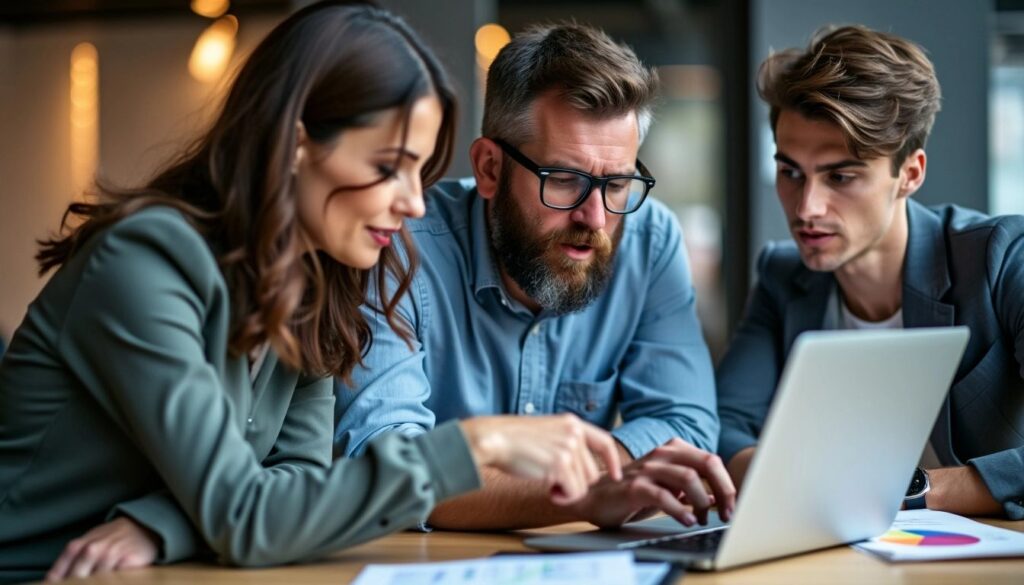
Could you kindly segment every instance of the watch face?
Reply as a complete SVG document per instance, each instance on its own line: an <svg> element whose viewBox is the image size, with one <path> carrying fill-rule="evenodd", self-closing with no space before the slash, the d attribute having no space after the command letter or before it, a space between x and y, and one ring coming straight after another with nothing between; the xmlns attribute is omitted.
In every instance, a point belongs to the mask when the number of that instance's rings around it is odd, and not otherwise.
<svg viewBox="0 0 1024 585"><path fill-rule="evenodd" d="M927 483L927 479L925 473L922 469L918 468L915 471L905 496L906 498L918 497L926 491Z"/></svg>

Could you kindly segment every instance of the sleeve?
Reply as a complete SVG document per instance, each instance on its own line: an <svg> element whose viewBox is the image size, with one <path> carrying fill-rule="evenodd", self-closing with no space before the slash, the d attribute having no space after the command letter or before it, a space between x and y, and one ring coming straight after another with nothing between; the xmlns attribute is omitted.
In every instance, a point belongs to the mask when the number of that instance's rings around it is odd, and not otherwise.
<svg viewBox="0 0 1024 585"><path fill-rule="evenodd" d="M619 408L624 422L611 433L637 459L675 436L703 449L714 451L719 430L716 412L713 373L710 357L696 313L696 302L680 228L671 214L666 211L660 219L660 230L655 230L655 240L664 244L649 266L650 280L640 319L622 363L619 384L621 395Z"/></svg>
<svg viewBox="0 0 1024 585"><path fill-rule="evenodd" d="M331 413L334 399L329 378L307 378L301 380L294 393L281 430L269 455L262 463L266 467L291 465L329 468L331 463ZM158 535L161 540L161 548L156 562L162 564L173 563L195 556L206 547L190 520L167 490L160 491L117 505L108 516L108 520L118 516L126 516Z"/></svg>
<svg viewBox="0 0 1024 585"><path fill-rule="evenodd" d="M783 323L780 309L765 285L771 280L768 273L772 247L770 242L760 255L758 262L758 280L749 298L744 316L731 342L716 371L716 381L718 396L718 412L722 427L718 450L723 460L727 462L740 451L757 443L775 391L784 358L782 344Z"/></svg>
<svg viewBox="0 0 1024 585"><path fill-rule="evenodd" d="M1005 339L1013 339L1014 355L1018 368L1017 375L1024 379L1024 236L1017 229L1015 234L1001 226L994 231L989 258L995 260L989 270L995 308ZM968 460L968 464L975 467L994 499L1002 505L1005 515L1012 520L1024 520L1024 447L1016 447ZM995 255L991 254L992 249L1004 249L1004 253ZM1008 413L1007 416L1019 417L1020 413Z"/></svg>
<svg viewBox="0 0 1024 585"><path fill-rule="evenodd" d="M370 443L365 457L335 461L333 466L294 464L298 461L324 461L323 440L310 438L308 429L286 436L285 446L276 454L284 464L265 468L251 450L214 367L206 360L203 332L208 308L218 301L210 274L217 273L214 263L195 271L196 255L210 255L195 232L173 233L173 226L123 222L130 225L107 232L94 250L71 303L59 341L59 351L86 388L124 429L162 478L170 494L204 540L225 562L252 567L312 558L413 525L425 518L436 502L480 486L472 456L457 424L448 424L415 439L394 435ZM295 451L310 442L318 445L316 454ZM323 391L316 385L309 392Z"/></svg>
<svg viewBox="0 0 1024 585"><path fill-rule="evenodd" d="M397 308L397 316L410 325L414 333L410 347L390 326L382 314L368 308L366 302L361 309L372 330L372 348L364 356L362 365L356 367L352 374L353 386L348 386L341 380L335 380L335 420L334 451L336 455L351 456L362 454L371 440L385 433L395 431L408 436L414 436L433 428L436 420L434 413L425 405L431 393L431 387L424 368L425 354L421 341L425 327L429 320L429 304L422 279L425 271L421 268L415 276L409 293L403 296ZM372 286L369 303L376 302Z"/></svg>

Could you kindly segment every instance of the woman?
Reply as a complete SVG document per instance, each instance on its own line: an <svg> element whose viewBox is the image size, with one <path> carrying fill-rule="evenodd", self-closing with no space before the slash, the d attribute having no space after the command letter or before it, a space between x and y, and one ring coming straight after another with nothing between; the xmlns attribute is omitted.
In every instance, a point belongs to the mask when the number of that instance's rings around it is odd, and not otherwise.
<svg viewBox="0 0 1024 585"><path fill-rule="evenodd" d="M58 269L29 310L0 367L0 579L36 579L53 563L51 578L182 559L209 550L227 563L254 566L308 559L413 525L439 501L479 487L477 466L492 465L517 475L546 479L556 502L577 501L599 474L591 449L618 478L618 459L610 436L571 417L493 417L446 424L419 437L383 436L360 459L331 461L332 393L329 375L348 376L373 338L358 310L369 288L394 278L400 295L408 286L414 257L403 260L389 245L396 235L411 251L401 220L423 215L422 187L440 177L452 152L454 100L438 62L404 24L372 6L333 3L310 6L287 19L258 46L240 72L215 123L197 143L137 192L107 192L100 203L69 206L84 222L41 247L40 270ZM400 331L392 297L379 308Z"/></svg>

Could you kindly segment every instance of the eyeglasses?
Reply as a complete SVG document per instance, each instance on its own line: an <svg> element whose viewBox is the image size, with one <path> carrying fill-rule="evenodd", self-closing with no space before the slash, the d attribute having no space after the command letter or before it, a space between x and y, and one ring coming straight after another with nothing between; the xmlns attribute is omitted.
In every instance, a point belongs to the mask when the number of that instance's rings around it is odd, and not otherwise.
<svg viewBox="0 0 1024 585"><path fill-rule="evenodd" d="M491 139L511 158L538 177L540 182L540 197L543 204L550 208L562 210L571 210L583 204L596 187L600 188L605 209L611 213L623 215L637 211L655 184L655 180L640 160L636 159L636 166L641 175L617 175L597 177L579 170L555 167L541 167L514 147L500 139Z"/></svg>

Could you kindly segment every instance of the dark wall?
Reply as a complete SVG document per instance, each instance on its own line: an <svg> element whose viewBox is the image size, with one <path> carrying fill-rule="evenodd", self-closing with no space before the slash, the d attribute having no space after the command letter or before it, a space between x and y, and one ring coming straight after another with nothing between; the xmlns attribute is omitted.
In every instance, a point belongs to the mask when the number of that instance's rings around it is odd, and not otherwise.
<svg viewBox="0 0 1024 585"><path fill-rule="evenodd" d="M988 207L988 116L990 21L994 12L993 0L817 0L751 0L751 92L757 67L772 48L805 47L814 31L821 25L857 23L903 36L921 44L934 62L943 94L943 102L926 149L929 157L926 183L914 197L927 204L950 202L985 211ZM752 99L751 152L752 191L751 212L751 261L756 260L756 254L767 239L788 239L785 222L774 192L774 164L771 159L774 148L767 122L767 110L755 95Z"/></svg>

